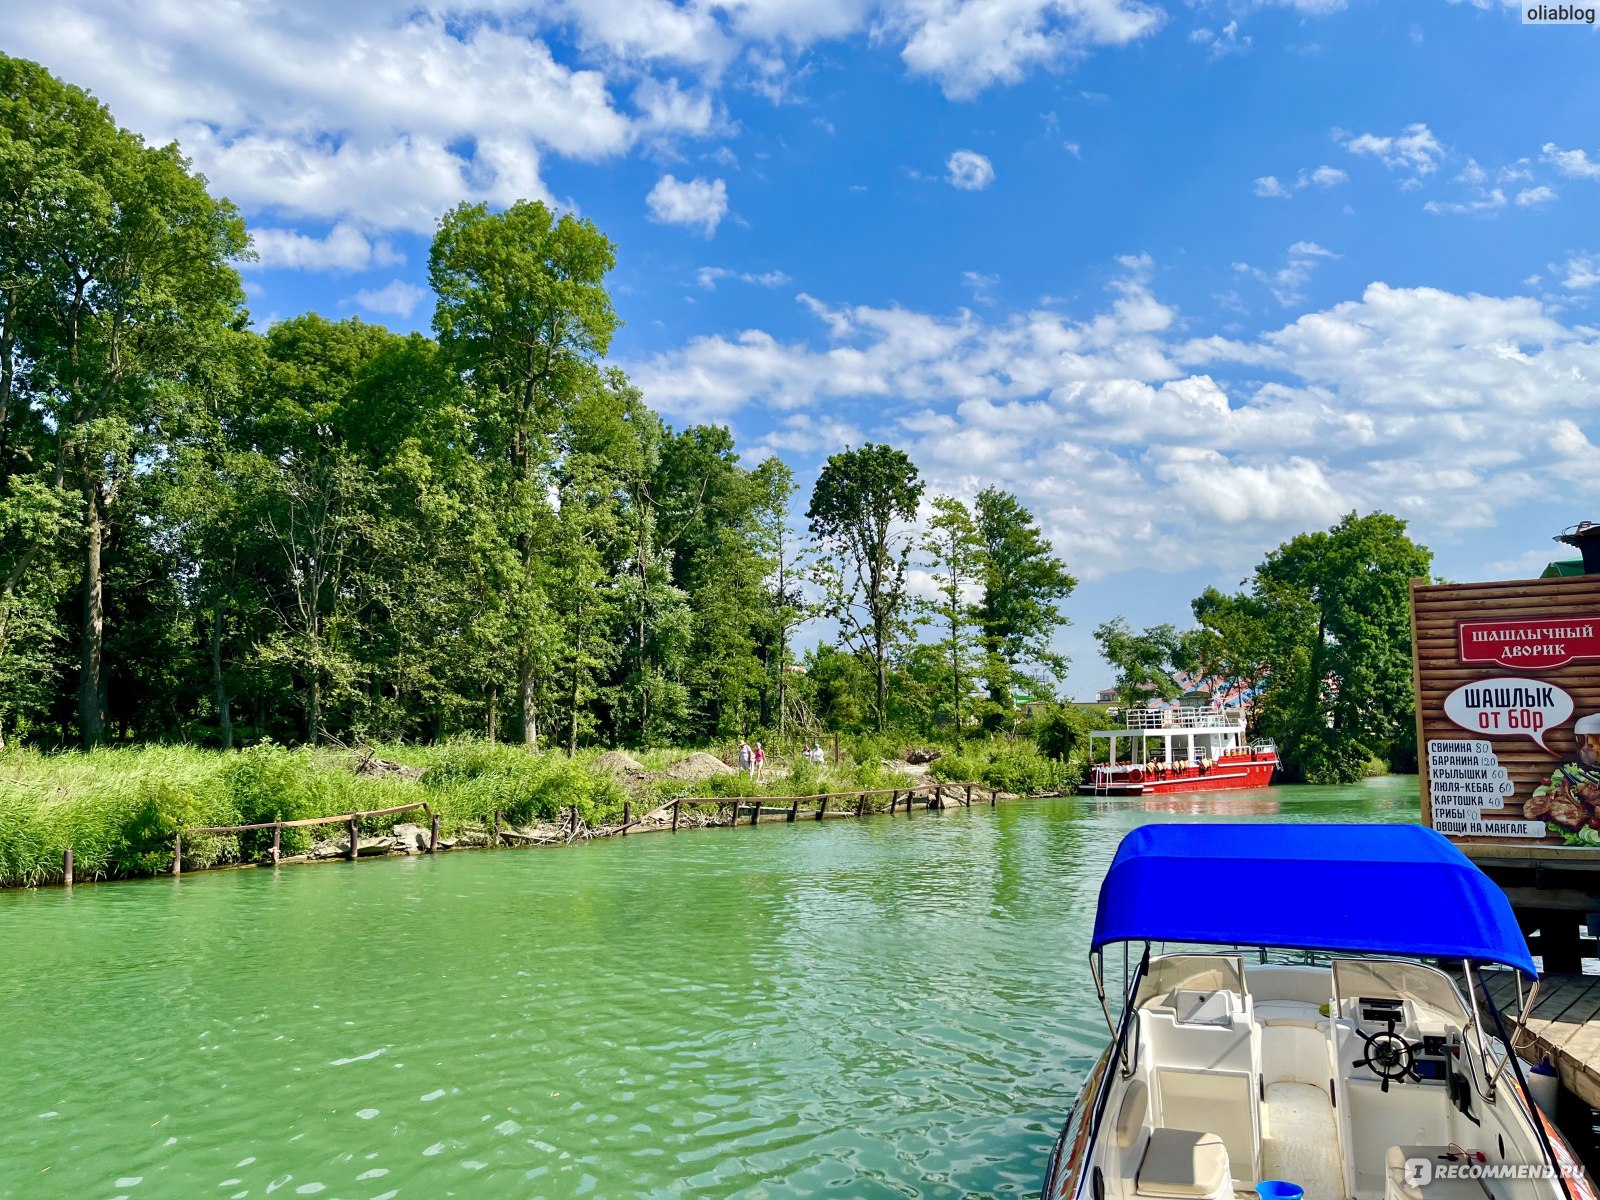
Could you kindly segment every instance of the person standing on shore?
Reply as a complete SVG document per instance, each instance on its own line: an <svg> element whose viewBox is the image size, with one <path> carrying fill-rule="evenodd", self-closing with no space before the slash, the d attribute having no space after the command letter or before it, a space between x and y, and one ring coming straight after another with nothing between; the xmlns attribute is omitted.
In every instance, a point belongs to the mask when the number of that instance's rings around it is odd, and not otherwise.
<svg viewBox="0 0 1600 1200"><path fill-rule="evenodd" d="M754 762L753 755L750 745L742 738L738 750L739 769L741 773L754 775Z"/></svg>
<svg viewBox="0 0 1600 1200"><path fill-rule="evenodd" d="M763 776L765 757L762 744L759 740L755 745L754 750L754 777L757 782L761 782Z"/></svg>

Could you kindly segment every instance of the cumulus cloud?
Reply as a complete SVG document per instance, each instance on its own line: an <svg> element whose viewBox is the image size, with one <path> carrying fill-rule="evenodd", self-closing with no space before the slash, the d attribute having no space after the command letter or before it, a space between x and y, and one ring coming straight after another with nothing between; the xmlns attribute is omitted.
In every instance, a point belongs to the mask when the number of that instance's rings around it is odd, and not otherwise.
<svg viewBox="0 0 1600 1200"><path fill-rule="evenodd" d="M1412 123L1396 136L1383 136L1366 133L1353 135L1335 129L1334 139L1352 154L1376 158L1387 168L1407 173L1410 182L1414 184L1422 177L1434 173L1445 153L1444 148L1425 123Z"/></svg>
<svg viewBox="0 0 1600 1200"><path fill-rule="evenodd" d="M971 150L961 149L952 153L947 160L947 178L951 185L961 190L984 190L994 180L995 173L992 163L986 156Z"/></svg>
<svg viewBox="0 0 1600 1200"><path fill-rule="evenodd" d="M371 240L352 225L340 221L322 238L304 235L292 230L273 228L257 229L252 232L252 242L258 256L257 266L264 269L296 269L310 271L349 272L400 265L406 260L387 240Z"/></svg>
<svg viewBox="0 0 1600 1200"><path fill-rule="evenodd" d="M1016 83L1031 69L1056 63L1070 55L1098 47L1127 45L1154 33L1164 20L1160 8L1131 0L964 0L902 0L885 5L882 24L905 40L901 57L913 74L932 76L950 98L969 98L991 85Z"/></svg>
<svg viewBox="0 0 1600 1200"><path fill-rule="evenodd" d="M696 283L705 290L714 290L720 281L731 280L768 288L775 288L790 282L790 277L780 269L763 272L741 272L727 268L709 267L699 268L695 274Z"/></svg>
<svg viewBox="0 0 1600 1200"><path fill-rule="evenodd" d="M727 188L724 179L709 180L698 176L691 180L680 181L670 173L662 176L646 197L652 220L659 223L699 226L703 235L709 239L728 210Z"/></svg>
<svg viewBox="0 0 1600 1200"><path fill-rule="evenodd" d="M1248 338L1193 336L1178 312L1152 292L1153 263L1136 255L1124 261L1103 303L1075 317L1043 308L984 319L966 310L946 314L801 299L817 320L815 336L785 340L757 328L693 341L629 366L652 402L687 420L731 420L752 407L780 413L772 447L819 456L859 436L906 447L936 490L971 492L985 479L1005 479L1037 515L1060 551L1089 579L1136 566L1248 568L1265 548L1354 509L1395 511L1423 541L1463 537L1523 505L1600 498L1585 446L1600 440L1591 398L1600 370L1600 334L1563 323L1539 300L1370 284L1359 295ZM1324 261L1329 252L1309 241L1289 248L1283 270ZM1572 286L1600 285L1600 265L1583 256L1567 265Z"/></svg>
<svg viewBox="0 0 1600 1200"><path fill-rule="evenodd" d="M1562 174L1570 178L1600 180L1600 161L1591 160L1583 149L1562 150L1553 143L1547 143L1542 146L1541 156L1544 161L1551 164Z"/></svg>
<svg viewBox="0 0 1600 1200"><path fill-rule="evenodd" d="M1326 190L1348 181L1348 174L1340 169L1324 164L1310 171L1301 169L1292 181L1285 182L1272 175L1260 177L1254 181L1254 194L1266 198L1290 199L1296 193L1312 186Z"/></svg>
<svg viewBox="0 0 1600 1200"><path fill-rule="evenodd" d="M1515 203L1522 207L1537 207L1555 200L1557 194L1550 186L1541 185L1519 191L1515 198Z"/></svg>
<svg viewBox="0 0 1600 1200"><path fill-rule="evenodd" d="M409 318L419 304L429 293L425 288L400 280L394 280L380 288L360 290L351 301L362 309L403 319Z"/></svg>

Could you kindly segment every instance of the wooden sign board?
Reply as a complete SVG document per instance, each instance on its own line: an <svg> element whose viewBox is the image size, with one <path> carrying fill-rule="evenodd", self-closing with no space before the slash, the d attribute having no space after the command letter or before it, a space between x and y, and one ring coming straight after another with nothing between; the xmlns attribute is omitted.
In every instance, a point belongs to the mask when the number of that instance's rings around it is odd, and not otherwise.
<svg viewBox="0 0 1600 1200"><path fill-rule="evenodd" d="M1553 851L1600 852L1600 575L1510 582L1431 585L1412 582L1413 653L1423 822L1459 842L1498 846L1533 845Z"/></svg>

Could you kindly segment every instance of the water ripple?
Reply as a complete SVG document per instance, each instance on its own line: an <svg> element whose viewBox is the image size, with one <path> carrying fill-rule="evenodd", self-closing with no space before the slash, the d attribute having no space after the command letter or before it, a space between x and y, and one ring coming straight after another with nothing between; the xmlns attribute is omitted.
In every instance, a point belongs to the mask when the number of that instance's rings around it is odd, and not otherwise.
<svg viewBox="0 0 1600 1200"><path fill-rule="evenodd" d="M1154 815L1127 804L1069 800L910 817L633 839L565 852L487 854L244 872L0 897L9 953L0 960L0 998L17 1027L33 1031L8 1057L9 1136L0 1141L0 1197L332 1196L367 1199L445 1196L786 1197L830 1192L855 1198L1021 1196L1036 1188L1054 1132L1105 1035L1083 964L1097 883L1121 832ZM1259 797L1285 819L1415 819L1415 786L1381 781L1351 790L1286 790Z"/></svg>

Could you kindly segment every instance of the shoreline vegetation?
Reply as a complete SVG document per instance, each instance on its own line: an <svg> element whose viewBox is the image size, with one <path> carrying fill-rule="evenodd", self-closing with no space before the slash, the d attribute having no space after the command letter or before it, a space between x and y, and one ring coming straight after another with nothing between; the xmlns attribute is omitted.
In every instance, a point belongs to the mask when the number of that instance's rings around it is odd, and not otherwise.
<svg viewBox="0 0 1600 1200"><path fill-rule="evenodd" d="M839 763L810 764L797 743L790 752L772 754L760 783L735 768L735 749L580 752L576 757L477 740L459 740L431 746L379 746L348 750L263 744L230 754L192 747L146 746L54 755L15 748L0 754L0 888L29 887L61 882L64 852L72 848L76 881L145 878L170 872L174 835L196 827L294 820L425 802L439 818L441 839L456 846L487 844L492 826L523 843L563 840L575 808L580 832L622 824L625 802L637 818L679 799L784 798L915 786L920 783L970 780L1006 793L1070 791L1082 776L1082 763L1048 758L1027 738L970 741L957 750L927 746L886 752L877 738L844 740ZM184 871L270 862L270 832L184 836ZM284 859L334 857L347 847L341 826L328 826L321 842L313 829L285 829L280 846ZM413 812L365 821L360 846L388 837L417 818Z"/></svg>

